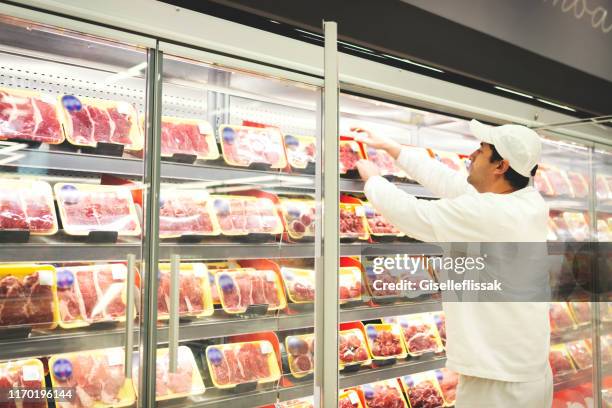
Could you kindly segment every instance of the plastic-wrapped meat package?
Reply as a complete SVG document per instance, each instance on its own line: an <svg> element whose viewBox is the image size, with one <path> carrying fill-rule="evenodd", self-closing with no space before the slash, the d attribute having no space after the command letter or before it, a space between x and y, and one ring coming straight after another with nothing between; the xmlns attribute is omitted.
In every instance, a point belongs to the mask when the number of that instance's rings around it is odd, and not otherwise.
<svg viewBox="0 0 612 408"><path fill-rule="evenodd" d="M389 284L396 284L400 281L400 277L393 273L394 271L385 269L385 270L378 274L375 273L372 266L366 266L366 282L368 290L371 296L375 298L380 298L397 297L401 296L401 292L399 289L395 289Z"/></svg>
<svg viewBox="0 0 612 408"><path fill-rule="evenodd" d="M406 408L407 406L406 402L404 399L402 391L396 379L386 380L368 384L361 385L360 388L363 392L367 408Z"/></svg>
<svg viewBox="0 0 612 408"><path fill-rule="evenodd" d="M591 351L584 340L574 341L576 342L567 343L566 347L576 366L580 370L592 367L593 363L593 357Z"/></svg>
<svg viewBox="0 0 612 408"><path fill-rule="evenodd" d="M589 186L584 175L580 173L576 172L568 171L566 176L571 184L575 198L582 198L586 197L589 193Z"/></svg>
<svg viewBox="0 0 612 408"><path fill-rule="evenodd" d="M211 200L206 192L199 190L174 190L162 189L160 199L160 206L159 223L160 237L165 238L177 237L190 234L212 236L220 234L217 222L216 216L213 215Z"/></svg>
<svg viewBox="0 0 612 408"><path fill-rule="evenodd" d="M574 317L575 321L579 324L589 324L591 321L591 303L587 301L573 301L569 303L570 309Z"/></svg>
<svg viewBox="0 0 612 408"><path fill-rule="evenodd" d="M394 236L398 236L402 235L401 231L389 222L377 211L370 205L364 204L363 206L370 234L374 236L379 235L387 236L390 235Z"/></svg>
<svg viewBox="0 0 612 408"><path fill-rule="evenodd" d="M268 164L271 168L285 168L287 163L282 134L278 128L261 128L242 126L221 125L219 129L219 134L221 137L221 143L224 160L230 165L246 167L254 163Z"/></svg>
<svg viewBox="0 0 612 408"><path fill-rule="evenodd" d="M447 406L451 406L454 405L456 398L456 394L459 376L457 373L446 368L444 368L435 371L435 375L440 389Z"/></svg>
<svg viewBox="0 0 612 408"><path fill-rule="evenodd" d="M211 198L214 204L214 210L216 214L221 232L226 235L246 235L255 233L275 235L280 234L283 230L283 226L275 207L270 199L262 197L260 198L248 196L215 196Z"/></svg>
<svg viewBox="0 0 612 408"><path fill-rule="evenodd" d="M345 330L339 332L338 340L339 348L339 364L341 368L349 365L360 364L369 364L370 360L370 356L367 347L366 341L362 331L356 328L353 329Z"/></svg>
<svg viewBox="0 0 612 408"><path fill-rule="evenodd" d="M555 192L548 180L548 179L544 174L545 170L541 167L539 167L534 178L534 185L537 190L543 195L548 196L554 196Z"/></svg>
<svg viewBox="0 0 612 408"><path fill-rule="evenodd" d="M292 239L298 240L307 237L314 237L315 229L315 204L314 200L291 199L281 198L280 201L283 215L289 236Z"/></svg>
<svg viewBox="0 0 612 408"><path fill-rule="evenodd" d="M355 170L357 161L364 158L362 155L358 142L342 140L339 143L339 164L340 168L339 170L340 174L346 174L350 170Z"/></svg>
<svg viewBox="0 0 612 408"><path fill-rule="evenodd" d="M307 136L285 135L284 139L288 161L291 167L295 169L304 169L311 163L315 163L316 151L316 137Z"/></svg>
<svg viewBox="0 0 612 408"><path fill-rule="evenodd" d="M53 388L73 388L76 396L73 400L64 402L56 401L58 408L105 407L123 407L132 405L135 401L135 395L132 382L126 380L124 373L124 350L120 348L115 348L65 354L52 356L49 360L49 369Z"/></svg>
<svg viewBox="0 0 612 408"><path fill-rule="evenodd" d="M365 152L366 150L366 158L371 161L377 166L379 170L381 175L392 175L398 177L402 177L406 175L395 165L395 161L385 150L372 148L366 145Z"/></svg>
<svg viewBox="0 0 612 408"><path fill-rule="evenodd" d="M572 318L566 303L564 302L552 302L550 305L549 315L551 323L552 332L558 332L566 330L574 327L574 322Z"/></svg>
<svg viewBox="0 0 612 408"><path fill-rule="evenodd" d="M0 88L0 140L23 140L53 144L58 144L64 142L64 137L61 127L56 98L48 95L30 91Z"/></svg>
<svg viewBox="0 0 612 408"><path fill-rule="evenodd" d="M274 408L315 408L314 401L314 396L309 396L309 397L279 402L274 405Z"/></svg>
<svg viewBox="0 0 612 408"><path fill-rule="evenodd" d="M285 340L285 346L287 351L289 368L294 377L299 378L303 377L313 372L314 366L314 334L301 335L287 336Z"/></svg>
<svg viewBox="0 0 612 408"><path fill-rule="evenodd" d="M402 329L404 341L409 355L414 356L418 356L430 352L438 353L442 351L443 347L433 320L429 314L414 314L388 319L388 321L399 324Z"/></svg>
<svg viewBox="0 0 612 408"><path fill-rule="evenodd" d="M59 323L62 328L68 329L86 326L90 324L105 321L125 321L126 305L124 301L126 294L127 267L123 264L105 264L71 267L65 267L57 269L57 291L59 303Z"/></svg>
<svg viewBox="0 0 612 408"><path fill-rule="evenodd" d="M280 370L277 358L272 345L267 339L259 341L213 345L206 347L206 356L208 368L215 387L223 389L232 388L241 383L253 382L264 383L276 381L280 378Z"/></svg>
<svg viewBox="0 0 612 408"><path fill-rule="evenodd" d="M562 376L566 374L576 372L570 357L564 344L552 345L549 354L549 361L552 371L554 377L558 376Z"/></svg>
<svg viewBox="0 0 612 408"><path fill-rule="evenodd" d="M140 235L141 230L133 199L130 190L123 186L63 183L58 183L53 186L57 200L60 214L65 232L70 235L85 236L94 231L117 231L119 235L136 236Z"/></svg>
<svg viewBox="0 0 612 408"><path fill-rule="evenodd" d="M208 272L205 265L200 263L181 263L179 267L179 300L178 305L180 317L199 317L210 316L213 312L212 294L210 288ZM170 278L171 264L162 263L159 267L158 298L158 319L168 319L170 306Z"/></svg>
<svg viewBox="0 0 612 408"><path fill-rule="evenodd" d="M357 238L365 241L368 237L367 226L367 222L365 218L365 211L362 205L340 203L340 221L339 219L340 227L340 238Z"/></svg>
<svg viewBox="0 0 612 408"><path fill-rule="evenodd" d="M314 270L295 268L290 268L282 267L281 271L289 300L294 303L310 303L314 302L315 290L315 281Z"/></svg>
<svg viewBox="0 0 612 408"><path fill-rule="evenodd" d="M596 194L598 199L603 201L608 200L612 198L612 192L608 183L605 176L599 173L596 177Z"/></svg>
<svg viewBox="0 0 612 408"><path fill-rule="evenodd" d="M268 305L268 311L277 310L286 307L286 302L279 277L275 272L270 270L239 269L237 270L220 271L215 274L216 285L219 290L220 299L224 310L228 313L245 313L250 305Z"/></svg>
<svg viewBox="0 0 612 408"><path fill-rule="evenodd" d="M54 205L52 189L47 182L26 180L10 179L0 179L0 230L29 230L31 235L51 235L57 233L58 227Z"/></svg>
<svg viewBox="0 0 612 408"><path fill-rule="evenodd" d="M446 344L446 332L445 315L442 311L438 313L434 313L433 316L434 321L439 334L443 345L445 346Z"/></svg>
<svg viewBox="0 0 612 408"><path fill-rule="evenodd" d="M41 361L37 359L27 359L23 360L17 360L0 363L0 402L1 408L47 408L48 404L46 399L28 398L11 399L8 393L9 390L15 388L22 390L39 390L45 388L45 378L44 367Z"/></svg>
<svg viewBox="0 0 612 408"><path fill-rule="evenodd" d="M214 160L218 158L219 154L213 130L209 123L203 120L199 120L187 119L163 116L161 124L161 156L168 157L179 154L193 155L202 160Z"/></svg>
<svg viewBox="0 0 612 408"><path fill-rule="evenodd" d="M597 222L597 238L598 242L608 242L612 241L612 231L607 221L603 219L598 219Z"/></svg>
<svg viewBox="0 0 612 408"><path fill-rule="evenodd" d="M65 95L60 98L60 103L64 106L62 121L66 134L66 138L71 144L79 146L96 147L99 142L119 144L124 145L126 150L137 151L142 150L144 143L144 139L138 124L136 109L130 103L122 101L112 101L89 98L78 98L73 95Z"/></svg>
<svg viewBox="0 0 612 408"><path fill-rule="evenodd" d="M440 408L444 406L444 400L436 379L429 373L423 373L402 377L402 382L405 388L411 408Z"/></svg>
<svg viewBox="0 0 612 408"><path fill-rule="evenodd" d="M338 400L338 408L364 408L358 395L356 391L350 389L340 393Z"/></svg>
<svg viewBox="0 0 612 408"><path fill-rule="evenodd" d="M48 265L15 265L0 265L0 327L14 326L55 329L57 322L56 283L54 266Z"/></svg>
<svg viewBox="0 0 612 408"><path fill-rule="evenodd" d="M358 267L340 267L339 272L339 300L341 304L349 301L354 301L361 300L362 295L361 272Z"/></svg>
<svg viewBox="0 0 612 408"><path fill-rule="evenodd" d="M579 241L585 241L589 239L590 235L590 229L588 224L583 213L571 212L564 212L563 217L565 221L574 240Z"/></svg>
<svg viewBox="0 0 612 408"><path fill-rule="evenodd" d="M401 331L400 327L394 324L369 324L365 326L369 345L369 348L374 359L401 358L405 358L407 354L402 339Z"/></svg>
<svg viewBox="0 0 612 408"><path fill-rule="evenodd" d="M574 192L571 184L568 179L566 172L551 166L547 166L543 169L544 171L543 176L547 179L554 192L554 195L561 196L574 197Z"/></svg>

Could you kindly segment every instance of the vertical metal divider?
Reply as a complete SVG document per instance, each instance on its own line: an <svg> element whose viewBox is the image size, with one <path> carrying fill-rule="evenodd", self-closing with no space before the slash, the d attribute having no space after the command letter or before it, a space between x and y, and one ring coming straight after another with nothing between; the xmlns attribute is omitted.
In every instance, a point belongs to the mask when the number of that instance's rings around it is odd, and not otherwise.
<svg viewBox="0 0 612 408"><path fill-rule="evenodd" d="M179 338L179 286L180 282L179 278L180 270L180 258L178 254L173 254L171 258L170 291L170 316L168 330L169 365L169 373L176 373L177 365L177 358Z"/></svg>
<svg viewBox="0 0 612 408"><path fill-rule="evenodd" d="M124 373L126 378L132 379L133 358L132 357L134 342L134 330L135 308L134 294L135 292L135 266L136 260L134 254L128 254L127 259L126 299L126 310L125 333L125 354Z"/></svg>
<svg viewBox="0 0 612 408"><path fill-rule="evenodd" d="M156 42L156 48L148 50L147 90L146 97L146 126L145 174L144 183L146 187L144 215L144 250L143 297L141 318L140 355L141 368L140 373L138 407L149 408L155 406L157 331L157 300L159 245L159 205L161 158L160 154L161 144L160 136L161 122L161 82L163 54L159 49L159 42Z"/></svg>
<svg viewBox="0 0 612 408"><path fill-rule="evenodd" d="M323 123L322 143L318 143L319 163L317 167L316 180L321 185L317 189L317 201L320 205L321 232L320 243L316 246L315 329L315 350L314 391L316 407L334 408L338 406L338 353L337 349L338 327L338 280L339 258L339 229L338 225L339 205L338 127L339 115L337 33L337 24L333 22L323 22L325 40L324 57Z"/></svg>

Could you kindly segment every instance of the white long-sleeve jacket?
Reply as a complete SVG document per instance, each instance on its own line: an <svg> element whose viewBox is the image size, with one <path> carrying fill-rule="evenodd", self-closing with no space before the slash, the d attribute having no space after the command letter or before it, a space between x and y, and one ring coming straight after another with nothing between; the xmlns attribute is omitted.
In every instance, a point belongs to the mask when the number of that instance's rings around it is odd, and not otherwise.
<svg viewBox="0 0 612 408"><path fill-rule="evenodd" d="M397 159L397 165L441 200L419 200L378 175L366 181L364 190L369 201L386 219L408 235L421 241L452 243L529 242L546 243L548 207L539 193L531 186L509 194L478 193L462 175L433 160L424 160L422 155L405 148ZM443 307L446 317L447 347L447 367L464 375L513 382L534 381L540 379L548 368L549 335L548 303L542 302L444 302ZM532 284L542 285L547 283L548 270L538 270Z"/></svg>

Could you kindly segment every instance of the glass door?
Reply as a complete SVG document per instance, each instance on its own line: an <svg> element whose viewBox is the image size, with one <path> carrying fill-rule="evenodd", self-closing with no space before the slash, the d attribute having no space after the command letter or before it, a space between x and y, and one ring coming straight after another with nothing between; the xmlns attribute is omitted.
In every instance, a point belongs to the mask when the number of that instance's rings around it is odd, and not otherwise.
<svg viewBox="0 0 612 408"><path fill-rule="evenodd" d="M137 321L141 283L146 277L142 264L143 230L143 202L144 160L148 147L142 126L146 118L147 48L151 40L109 31L106 38L2 15L0 21L0 241L0 406L89 406L93 404L130 405L136 402L136 371L132 371L131 356L138 343Z"/></svg>

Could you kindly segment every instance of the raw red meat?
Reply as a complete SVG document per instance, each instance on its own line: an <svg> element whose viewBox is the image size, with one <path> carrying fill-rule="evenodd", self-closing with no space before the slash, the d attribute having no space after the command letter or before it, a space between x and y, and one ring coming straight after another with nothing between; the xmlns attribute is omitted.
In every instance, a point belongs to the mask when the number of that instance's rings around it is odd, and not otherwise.
<svg viewBox="0 0 612 408"><path fill-rule="evenodd" d="M0 189L0 230L27 230L29 227L26 214L17 194L13 191L11 191L4 189Z"/></svg>
<svg viewBox="0 0 612 408"><path fill-rule="evenodd" d="M204 299L204 293L202 289L202 283L200 278L191 273L181 272L179 275L179 316L197 315L205 310ZM158 297L158 316L168 316L170 305L170 273L167 271L161 271L159 276Z"/></svg>
<svg viewBox="0 0 612 408"><path fill-rule="evenodd" d="M436 314L434 317L437 329L443 344L444 346L446 343L446 334L445 315L443 314Z"/></svg>
<svg viewBox="0 0 612 408"><path fill-rule="evenodd" d="M341 208L340 211L340 231L341 237L345 237L358 236L362 235L365 231L364 230L363 221L362 217L357 216L353 210L349 209Z"/></svg>
<svg viewBox="0 0 612 408"><path fill-rule="evenodd" d="M551 303L550 306L549 316L553 327L553 331L565 330L573 326L573 322L567 310L563 304L559 303Z"/></svg>
<svg viewBox="0 0 612 408"><path fill-rule="evenodd" d="M271 373L268 363L268 355L262 352L261 347L264 343L243 343L234 345L230 344L225 346L221 353L217 348L207 350L207 357L212 367L214 378L219 385L234 384L261 380L270 377ZM215 357L211 358L214 353Z"/></svg>
<svg viewBox="0 0 612 408"><path fill-rule="evenodd" d="M206 199L200 199L197 197L198 193L186 191L172 191L173 198L167 196L171 195L162 193L160 212L160 237L187 234L198 234L207 235L213 233L213 224L209 213Z"/></svg>
<svg viewBox="0 0 612 408"><path fill-rule="evenodd" d="M230 198L219 198L215 200L214 205L215 210L219 223L222 232L229 234L266 233L271 233L278 229L280 225L280 220L275 211L273 203L268 198L258 198L255 200L244 198L232 197Z"/></svg>
<svg viewBox="0 0 612 408"><path fill-rule="evenodd" d="M7 399L9 390L13 388L26 389L41 389L43 386L43 377L42 367L35 366L31 364L25 364L27 361L16 361L0 364L0 396L7 402L0 402L0 407L5 408L43 408L47 407L46 401L35 399L15 400ZM31 377L26 378L26 374L24 374L24 365L30 370L35 369L38 373L38 379Z"/></svg>
<svg viewBox="0 0 612 408"><path fill-rule="evenodd" d="M392 386L384 381L368 384L362 386L364 393L366 405L367 408L404 408L406 405L401 391L397 388Z"/></svg>
<svg viewBox="0 0 612 408"><path fill-rule="evenodd" d="M543 174L545 170L542 168L536 172L534 179L534 184L537 190L544 195L549 196L554 196L555 192L550 185L547 179Z"/></svg>
<svg viewBox="0 0 612 408"><path fill-rule="evenodd" d="M590 351L587 347L585 341L577 341L572 343L568 343L567 346L568 351L579 369L584 369L592 366L593 362L592 355Z"/></svg>
<svg viewBox="0 0 612 408"><path fill-rule="evenodd" d="M376 337L372 340L371 345L371 351L373 356L382 357L388 357L398 355L402 353L401 340L398 336L395 335L391 332L382 330L377 332Z"/></svg>
<svg viewBox="0 0 612 408"><path fill-rule="evenodd" d="M111 142L120 144L129 145L131 142L130 138L130 134L132 127L132 119L131 115L124 112L120 112L116 107L109 107L107 111L111 121L114 125L112 134L110 138Z"/></svg>
<svg viewBox="0 0 612 408"><path fill-rule="evenodd" d="M589 192L588 191L588 184L585 179L584 175L574 172L569 171L567 174L569 180L573 188L574 197L578 198L582 198L587 196Z"/></svg>
<svg viewBox="0 0 612 408"><path fill-rule="evenodd" d="M376 274L370 269L368 269L367 276L367 281L369 289L373 297L384 297L399 296L401 293L401 291L396 289L390 289L389 284L394 284L399 282L399 277L393 275L390 271L385 269L382 273ZM376 281L382 282L375 285L379 288L376 290L374 283Z"/></svg>
<svg viewBox="0 0 612 408"><path fill-rule="evenodd" d="M94 270L85 270L76 272L76 279L84 308L83 311L83 315L92 320L103 317L99 315L93 317L92 313L99 301L98 292L96 289Z"/></svg>
<svg viewBox="0 0 612 408"><path fill-rule="evenodd" d="M193 355L190 349L184 346L179 346L177 354L177 367L176 372L171 373L169 369L169 356L168 349L158 350L156 368L156 397L162 397L174 394L182 394L194 392L193 387L193 374L199 375L199 372L194 372L193 367L195 363ZM133 378L135 381L135 386L138 386L138 364L134 364L133 369Z"/></svg>
<svg viewBox="0 0 612 408"><path fill-rule="evenodd" d="M435 336L432 332L431 327L425 324L413 324L409 321L407 321L405 327L403 324L403 333L409 352L414 353L422 353L436 351L438 347Z"/></svg>
<svg viewBox="0 0 612 408"><path fill-rule="evenodd" d="M339 149L340 173L345 174L349 170L353 170L356 168L356 164L361 158L359 154L356 150L353 150L355 145L349 143L345 143L341 142Z"/></svg>
<svg viewBox="0 0 612 408"><path fill-rule="evenodd" d="M386 152L387 151L375 149L368 147L367 152L367 156L368 160L372 161L378 168L382 176L383 175L399 175L400 173L399 169L395 165L394 159Z"/></svg>
<svg viewBox="0 0 612 408"><path fill-rule="evenodd" d="M353 405L348 397L341 399L338 404L338 408L354 408L354 405Z"/></svg>
<svg viewBox="0 0 612 408"><path fill-rule="evenodd" d="M126 310L126 306L121 297L122 290L125 285L125 279L114 279L111 268L99 270L96 276L97 283L99 292L103 294L102 297L106 302L106 306L101 309L112 318L116 318L121 316L125 316Z"/></svg>
<svg viewBox="0 0 612 408"><path fill-rule="evenodd" d="M245 310L249 305L268 304L270 309L279 307L281 303L278 293L276 275L271 271L261 271L228 271L219 274L219 280L223 299L226 309L234 311Z"/></svg>
<svg viewBox="0 0 612 408"><path fill-rule="evenodd" d="M369 359L368 353L363 338L358 330L352 330L345 332L341 332L339 335L339 360L344 364L360 363Z"/></svg>
<svg viewBox="0 0 612 408"><path fill-rule="evenodd" d="M438 383L442 392L444 398L446 402L450 404L454 404L456 397L456 393L458 382L458 374L450 370L444 368L436 372L438 376Z"/></svg>
<svg viewBox="0 0 612 408"><path fill-rule="evenodd" d="M286 158L281 132L274 128L234 127L224 126L220 130L224 155L227 162L232 165L247 166L253 163L263 163L275 167L286 167Z"/></svg>
<svg viewBox="0 0 612 408"><path fill-rule="evenodd" d="M205 157L209 154L210 148L206 139L206 135L201 133L197 123L187 122L181 123L174 120L162 120L161 139L162 143L161 148L161 152L163 156L170 156L174 154L186 154L195 155L199 157Z"/></svg>
<svg viewBox="0 0 612 408"><path fill-rule="evenodd" d="M35 272L20 278L9 274L0 279L0 326L29 325L50 325L54 322L53 309L53 298L52 287L47 284L41 284L39 272ZM51 273L51 271L42 271L42 273Z"/></svg>
<svg viewBox="0 0 612 408"><path fill-rule="evenodd" d="M21 95L8 90L0 90L0 139L20 139L48 143L61 143L63 138L55 104L45 101L38 97Z"/></svg>
<svg viewBox="0 0 612 408"><path fill-rule="evenodd" d="M549 182L556 195L573 196L572 188L570 184L564 171L552 168L547 168L545 171L545 175Z"/></svg>
<svg viewBox="0 0 612 408"><path fill-rule="evenodd" d="M578 323L589 323L591 320L591 309L590 302L583 302L575 301L571 303L571 307Z"/></svg>
<svg viewBox="0 0 612 408"><path fill-rule="evenodd" d="M552 369L553 375L554 376L560 375L569 372L574 371L570 361L565 353L560 350L551 350L549 354L549 362Z"/></svg>
<svg viewBox="0 0 612 408"><path fill-rule="evenodd" d="M294 298L298 301L314 301L315 292L314 291L314 287L306 282L296 282L293 288Z"/></svg>
<svg viewBox="0 0 612 408"><path fill-rule="evenodd" d="M423 381L408 389L408 396L410 404L412 408L439 408L443 406L444 402L442 397L431 381Z"/></svg>

